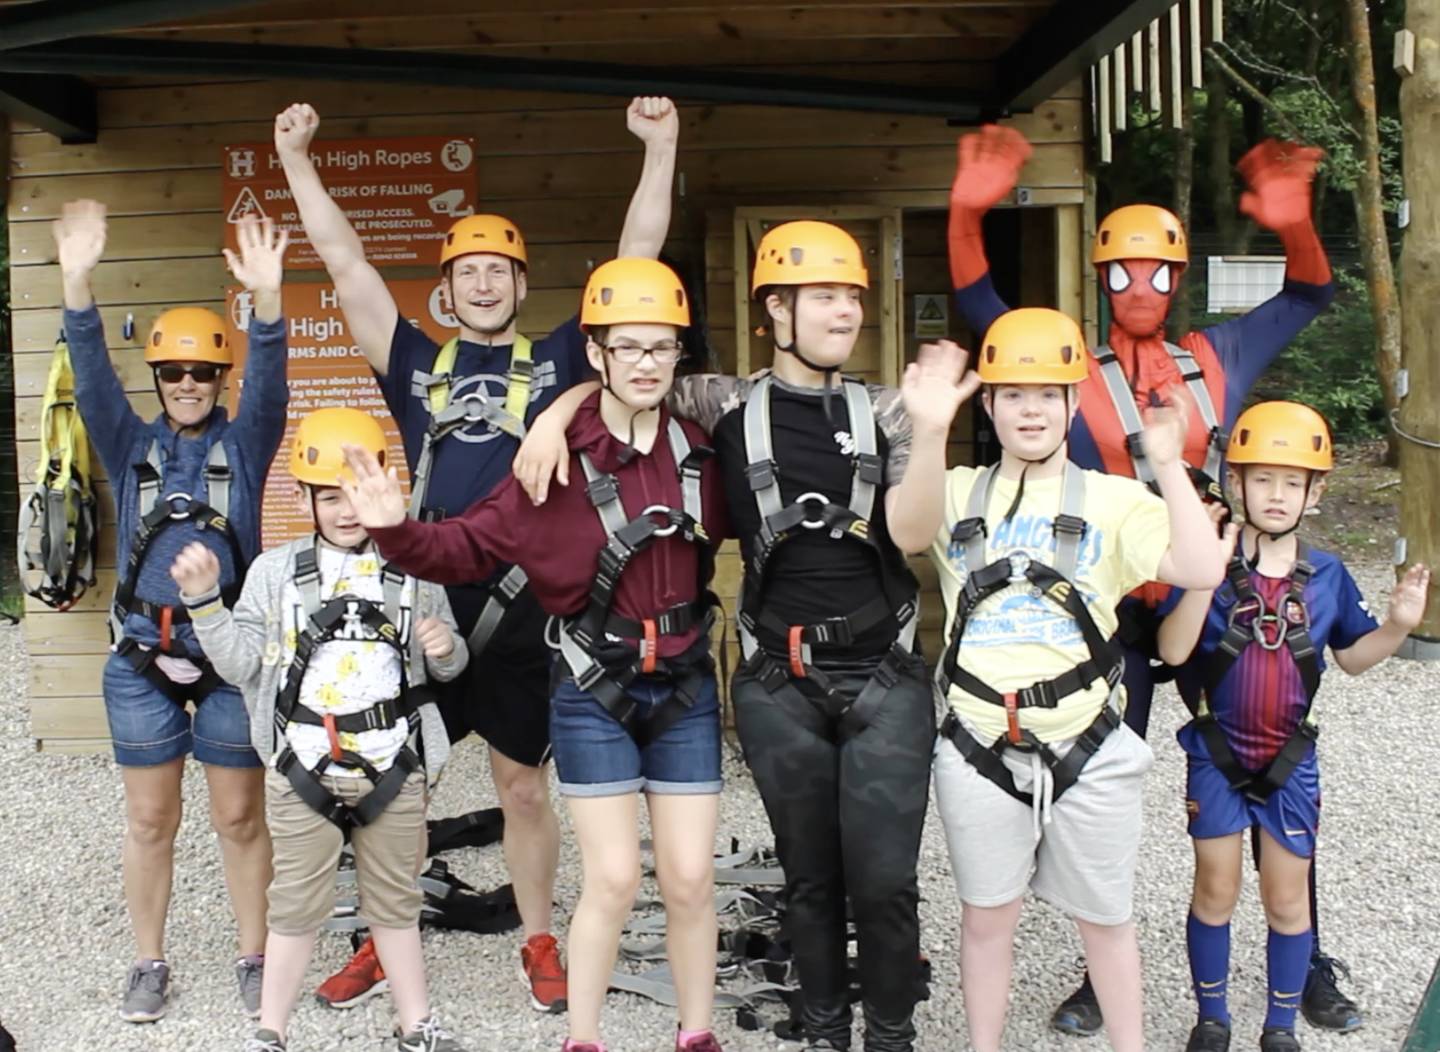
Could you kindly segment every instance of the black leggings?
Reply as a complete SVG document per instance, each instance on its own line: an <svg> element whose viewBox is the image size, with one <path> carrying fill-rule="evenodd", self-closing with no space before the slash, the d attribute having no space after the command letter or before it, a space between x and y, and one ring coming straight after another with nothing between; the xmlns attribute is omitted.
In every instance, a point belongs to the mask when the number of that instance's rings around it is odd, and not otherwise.
<svg viewBox="0 0 1440 1052"><path fill-rule="evenodd" d="M809 682L792 680L774 696L743 670L736 674L731 689L740 740L767 811L787 880L787 924L804 1001L803 1019L809 1036L849 1048L851 1016L846 971L847 897L857 933L867 1052L909 1052L914 1046L913 1010L917 995L920 954L916 868L926 810L935 724L933 694L920 658L916 657L865 728L847 739L841 730L837 714ZM852 700L870 678L869 670L824 670L841 695Z"/></svg>

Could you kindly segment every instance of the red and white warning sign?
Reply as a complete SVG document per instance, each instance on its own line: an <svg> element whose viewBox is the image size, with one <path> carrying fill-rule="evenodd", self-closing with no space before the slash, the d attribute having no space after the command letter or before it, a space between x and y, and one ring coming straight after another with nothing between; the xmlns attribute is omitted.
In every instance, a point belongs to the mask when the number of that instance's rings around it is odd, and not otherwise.
<svg viewBox="0 0 1440 1052"><path fill-rule="evenodd" d="M438 257L439 243L454 220L475 213L478 182L474 139L465 137L426 136L388 139L323 140L311 143L311 157L330 195L338 203L363 241L368 261L376 265L432 264ZM235 225L248 216L272 219L292 236L286 262L288 268L317 269L322 265L306 237L273 144L253 143L222 146L223 198L227 247L237 249Z"/></svg>

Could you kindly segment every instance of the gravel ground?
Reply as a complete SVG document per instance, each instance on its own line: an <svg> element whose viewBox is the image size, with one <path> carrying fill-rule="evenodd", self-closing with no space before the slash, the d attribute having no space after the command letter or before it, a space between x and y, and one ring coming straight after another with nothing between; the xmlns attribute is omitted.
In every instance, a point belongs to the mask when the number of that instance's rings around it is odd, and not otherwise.
<svg viewBox="0 0 1440 1052"><path fill-rule="evenodd" d="M132 950L120 889L119 847L122 830L120 783L109 757L54 758L33 752L28 725L21 630L3 627L0 632L0 801L0 853L9 858L0 881L0 1017L17 1034L22 1052L239 1048L249 1028L239 1009L232 978L233 935L214 838L208 830L200 769L191 764L184 787L193 806L181 828L169 940L177 996L167 1020L145 1028L119 1022L115 1007ZM1440 827L1431 766L1440 760L1440 733L1433 715L1436 669L1396 660L1352 682L1332 671L1322 701L1325 819L1319 856L1324 946L1353 966L1351 990L1368 1012L1368 1027L1353 1036L1333 1036L1300 1027L1307 1052L1397 1050L1418 1004L1440 945ZM1183 710L1168 691L1158 698L1151 739L1159 756L1147 788L1148 822L1142 846L1138 900L1151 1048L1180 1050L1193 1016L1183 938L1191 865L1183 824L1183 760L1173 738ZM556 1049L563 1039L563 1020L532 1013L514 976L519 937L430 932L426 944L435 1008L473 1050ZM1047 1031L1048 1011L1078 980L1074 926L1047 906L1031 903L1021 924L1007 1050L1100 1050L1104 1039L1078 1042ZM918 1010L921 1050L963 1048L963 1016L958 989L958 912L938 822L931 817L921 859L923 943L936 968L932 999ZM1231 1003L1236 1022L1236 1049L1254 1048L1264 1010L1264 924L1253 875L1249 873L1235 924ZM374 1050L391 1047L389 1003L378 999L345 1014L303 1002L290 1035L294 1050ZM615 994L607 1006L607 1029L614 1052L669 1052L673 1025L669 1011L637 998ZM482 751L472 738L457 754L437 796L435 814L446 815L492 803ZM763 811L744 770L729 756L721 835L769 843ZM452 853L452 869L479 887L505 881L498 847ZM578 893L579 857L567 829L562 856L558 917L572 909ZM731 1052L789 1048L767 1035L740 1032L723 1012L716 1029ZM348 942L329 934L320 941L311 976L317 982L346 959ZM1389 573L1379 564L1360 568L1361 584L1382 611Z"/></svg>

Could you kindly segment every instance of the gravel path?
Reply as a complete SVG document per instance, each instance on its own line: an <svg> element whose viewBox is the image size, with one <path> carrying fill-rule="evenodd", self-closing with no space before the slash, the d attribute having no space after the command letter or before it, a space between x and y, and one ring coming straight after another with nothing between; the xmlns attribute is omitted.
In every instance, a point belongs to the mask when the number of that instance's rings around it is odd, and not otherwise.
<svg viewBox="0 0 1440 1052"><path fill-rule="evenodd" d="M233 937L214 838L208 831L201 772L191 764L185 786L190 808L181 832L169 935L177 996L169 1018L151 1027L126 1026L115 1014L120 988L132 950L118 881L122 815L119 778L108 756L69 758L38 755L31 746L24 689L25 659L20 629L0 630L0 790L0 933L0 1017L18 1036L22 1052L70 1052L74 1050L239 1049L249 1025L239 1010L231 970ZM1368 1012L1369 1026L1348 1038L1300 1028L1307 1052L1377 1052L1398 1049L1434 964L1440 940L1440 812L1432 776L1440 757L1440 726L1434 716L1437 669L1396 660L1354 681L1332 670L1321 700L1325 819L1320 854L1322 930L1326 949L1350 962L1355 976L1349 987ZM1193 1017L1183 937L1191 864L1183 823L1183 760L1173 737L1183 710L1169 691L1157 698L1151 738L1159 758L1149 783L1138 900L1151 1048L1179 1051ZM559 1049L564 1021L535 1014L524 1003L514 969L519 937L430 932L426 943L435 1007L474 1050ZM1076 984L1078 943L1072 924L1044 905L1030 904L1021 925L1007 1050L1101 1052L1104 1039L1079 1042L1050 1033L1044 1024L1052 1005ZM963 1016L958 989L958 911L938 823L931 816L921 859L924 945L936 968L932 999L918 1011L922 1050L963 1048ZM1236 1020L1236 1049L1254 1048L1264 1010L1264 924L1253 875L1249 873L1235 924L1231 1004ZM347 1014L324 1010L306 999L290 1035L294 1051L392 1049L390 1007L381 998ZM668 1011L638 998L614 994L606 1010L613 1052L669 1052L673 1023ZM457 755L438 794L435 814L454 814L492 802L481 749L472 740ZM746 842L770 842L754 787L731 757L721 830ZM498 848L453 853L451 867L478 887L505 881ZM716 1029L730 1052L794 1048L764 1034L741 1033L723 1013ZM558 900L562 918L578 897L579 856L566 829ZM321 938L311 977L317 982L348 956L343 936ZM1388 569L1372 564L1358 575L1377 610L1384 610Z"/></svg>

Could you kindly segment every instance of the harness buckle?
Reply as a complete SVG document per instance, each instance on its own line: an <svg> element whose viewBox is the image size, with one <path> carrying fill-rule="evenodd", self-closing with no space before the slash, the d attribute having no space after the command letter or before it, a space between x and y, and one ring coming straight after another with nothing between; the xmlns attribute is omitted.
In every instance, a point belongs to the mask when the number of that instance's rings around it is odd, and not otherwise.
<svg viewBox="0 0 1440 1052"><path fill-rule="evenodd" d="M806 647L803 641L805 626L793 625L788 628L788 654L791 674L796 678L803 679L808 677L804 659Z"/></svg>
<svg viewBox="0 0 1440 1052"><path fill-rule="evenodd" d="M864 453L856 455L856 474L860 481L877 486L883 482L884 474L884 462L878 454L868 453Z"/></svg>
<svg viewBox="0 0 1440 1052"><path fill-rule="evenodd" d="M587 483L587 493L593 505L598 506L605 504L617 499L619 493L617 481L613 475L606 473L598 476Z"/></svg>
<svg viewBox="0 0 1440 1052"><path fill-rule="evenodd" d="M1002 695L1007 721L1007 740L1013 745L1023 745L1024 739L1018 721L1018 710L1017 695L1014 691Z"/></svg>
<svg viewBox="0 0 1440 1052"><path fill-rule="evenodd" d="M640 518L651 520L652 525L656 518L661 518L668 524L653 531L652 538L664 538L672 535L678 530L678 524L675 520L674 510L665 505L653 504L642 510Z"/></svg>
<svg viewBox="0 0 1440 1052"><path fill-rule="evenodd" d="M833 644L848 646L853 642L854 634L849 618L845 616L836 616L808 626L814 642L828 645Z"/></svg>
<svg viewBox="0 0 1440 1052"><path fill-rule="evenodd" d="M776 466L774 460L769 459L747 463L745 473L749 485L752 492L766 489L775 484L776 476Z"/></svg>
<svg viewBox="0 0 1440 1052"><path fill-rule="evenodd" d="M1062 513L1054 517L1053 524L1053 534L1083 537L1086 530L1086 520L1079 516Z"/></svg>
<svg viewBox="0 0 1440 1052"><path fill-rule="evenodd" d="M1058 706L1059 700L1053 680L1046 680L1031 685L1018 692L1019 704L1030 707L1053 709Z"/></svg>
<svg viewBox="0 0 1440 1052"><path fill-rule="evenodd" d="M1018 583L1027 579L1027 573L1031 565L1032 560L1028 554L1022 551L1017 551L1005 556L1010 566L1010 571L1008 579L1010 583Z"/></svg>
<svg viewBox="0 0 1440 1052"><path fill-rule="evenodd" d="M186 492L176 492L165 496L162 501L170 507L169 517L174 520L183 520L190 517L192 506L195 502L193 495Z"/></svg>
<svg viewBox="0 0 1440 1052"><path fill-rule="evenodd" d="M656 621L648 618L642 620L643 636L640 645L640 652L642 659L642 672L647 675L652 674L656 671L658 655L658 635Z"/></svg>
<svg viewBox="0 0 1440 1052"><path fill-rule="evenodd" d="M805 529L814 530L827 528L828 524L823 517L823 511L830 503L829 499L823 494L816 491L811 491L798 496L793 503L801 508L805 513L806 517L802 519L799 525ZM811 506L815 504L819 504L822 517L818 518L811 518Z"/></svg>
<svg viewBox="0 0 1440 1052"><path fill-rule="evenodd" d="M326 712L322 718L322 724L326 732L330 748L329 756L331 760L338 763L342 761L343 755L338 736L338 731L334 714Z"/></svg>
<svg viewBox="0 0 1440 1052"><path fill-rule="evenodd" d="M1128 452L1132 458L1138 459L1143 458L1145 454L1142 433L1126 434L1125 444Z"/></svg>

